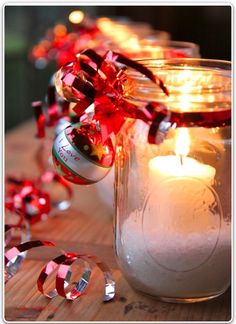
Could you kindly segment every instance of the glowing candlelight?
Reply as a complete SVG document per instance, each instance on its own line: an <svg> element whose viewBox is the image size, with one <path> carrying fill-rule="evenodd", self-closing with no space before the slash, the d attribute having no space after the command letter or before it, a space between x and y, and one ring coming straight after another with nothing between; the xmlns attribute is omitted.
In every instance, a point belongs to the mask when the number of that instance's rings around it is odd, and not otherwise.
<svg viewBox="0 0 236 324"><path fill-rule="evenodd" d="M82 22L84 18L84 14L83 12L79 10L74 10L76 11L72 11L69 16L69 18L68 18L71 23L74 24L78 24Z"/></svg>
<svg viewBox="0 0 236 324"><path fill-rule="evenodd" d="M187 128L181 128L176 131L177 135L175 141L175 154L177 155L158 156L150 160L149 165L150 173L150 177L152 185L156 186L163 180L172 177L188 177L197 178L203 181L208 185L213 185L216 170L212 166L204 164L188 156L189 150L191 144L190 139ZM176 195L178 192L178 188L176 188ZM197 184L194 182L194 187Z"/></svg>

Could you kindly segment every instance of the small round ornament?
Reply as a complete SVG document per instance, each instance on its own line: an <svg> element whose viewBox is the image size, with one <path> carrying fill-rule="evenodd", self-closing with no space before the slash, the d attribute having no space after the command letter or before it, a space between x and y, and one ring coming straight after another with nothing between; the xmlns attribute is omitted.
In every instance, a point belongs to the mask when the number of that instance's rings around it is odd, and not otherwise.
<svg viewBox="0 0 236 324"><path fill-rule="evenodd" d="M77 123L66 128L57 136L54 142L52 150L53 162L58 172L67 180L76 184L86 185L95 183L104 178L111 169L114 162L115 152L111 138L102 143L100 131L97 130L95 124L85 124Z"/></svg>

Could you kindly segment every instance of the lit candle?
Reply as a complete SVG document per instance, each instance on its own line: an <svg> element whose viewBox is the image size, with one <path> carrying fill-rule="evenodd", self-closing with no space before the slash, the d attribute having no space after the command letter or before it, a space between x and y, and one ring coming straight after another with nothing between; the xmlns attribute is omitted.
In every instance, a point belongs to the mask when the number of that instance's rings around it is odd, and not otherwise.
<svg viewBox="0 0 236 324"><path fill-rule="evenodd" d="M169 296L182 297L191 296L193 290L197 296L201 296L203 289L211 289L211 282L213 281L221 284L224 280L224 275L217 277L212 275L212 269L217 263L217 268L223 271L222 254L225 250L225 246L211 258L209 262L205 262L213 252L217 243L220 223L219 210L213 211L209 209L215 202L215 196L209 187L213 184L216 172L215 167L202 163L191 157L187 156L190 150L191 142L187 128L180 128L175 130L176 134L174 145L175 155L160 156L150 159L148 167L149 175L148 192L142 213L134 209L124 223L122 230L121 245L119 257L127 259L122 265L129 274L135 273L135 284L140 290L144 290L153 295L158 291L160 296L165 296L167 291Z"/></svg>
<svg viewBox="0 0 236 324"><path fill-rule="evenodd" d="M161 32L155 36L151 38L147 36L143 38L135 34L130 36L127 40L123 39L119 44L119 46L125 54L132 58L141 59L167 59L174 58L195 57L199 57L199 52L198 45L188 42L176 41L166 40L164 35ZM161 38L164 36L164 39Z"/></svg>
<svg viewBox="0 0 236 324"><path fill-rule="evenodd" d="M227 146L224 140L226 129L219 128L195 127L184 128L178 127L180 122L177 117L175 126L170 128L163 143L159 145L148 144L145 139L149 130L148 126L141 128L139 122L135 123L130 137L126 140L126 132L123 133L124 152L128 152L125 162L117 156L116 219L116 253L121 267L128 280L136 289L169 301L200 301L222 293L229 286L230 270L230 218L228 210L229 200L221 191L228 191L229 172L225 168ZM190 125L194 125L198 114L209 112L213 113L222 107L222 115L225 108L225 100L221 104L222 96L218 90L214 91L215 85L222 84L223 89L227 82L226 78L219 81L218 74L205 67L201 69L194 59L191 68L181 62L175 66L170 62L163 66L157 62L155 68L160 66L159 73L171 95L163 101L173 114L189 117ZM130 97L135 97L141 101L161 101L163 97L155 93L152 87L146 86L137 77L131 77L134 81L134 93L129 92Z"/></svg>
<svg viewBox="0 0 236 324"><path fill-rule="evenodd" d="M68 18L70 22L74 25L78 25L84 20L85 16L83 12L79 10L74 10L76 11L73 11L70 13Z"/></svg>
<svg viewBox="0 0 236 324"><path fill-rule="evenodd" d="M190 157L186 157L189 151L190 141L188 132L187 128L181 128L176 131L177 135L175 146L175 151L176 155L158 156L150 160L149 165L151 184L156 187L160 182L168 178L179 177L188 177L196 178L199 180L204 181L206 185L212 185L214 181L215 173L216 172L215 168L209 165L204 164ZM196 184L194 181L194 187ZM178 188L175 189L178 191Z"/></svg>

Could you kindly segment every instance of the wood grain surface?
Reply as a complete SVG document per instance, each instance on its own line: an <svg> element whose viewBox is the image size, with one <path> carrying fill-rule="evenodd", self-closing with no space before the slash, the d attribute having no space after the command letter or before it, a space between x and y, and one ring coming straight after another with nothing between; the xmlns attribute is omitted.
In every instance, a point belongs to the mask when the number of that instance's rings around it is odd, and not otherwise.
<svg viewBox="0 0 236 324"><path fill-rule="evenodd" d="M113 248L113 220L111 214L100 199L95 186L73 186L74 194L72 207L65 212L55 212L53 217L31 226L32 239L52 240L59 248L39 248L29 251L26 259L17 274L5 286L5 320L10 321L57 321L126 321L229 321L231 317L231 294L230 290L218 298L205 302L193 304L178 304L161 302L134 290L124 278L117 265ZM72 302L65 300L61 297L57 297L52 300L48 299L37 291L36 280L44 264L52 258L59 254L59 249L63 249L68 252L87 253L96 255L109 265L116 281L117 293L113 301L106 303L102 302L103 292L103 282L102 273L95 268L88 288L82 297ZM7 133L5 140L5 169L7 174L18 176L36 177L39 173L34 157L40 143L35 137L35 121L30 121Z"/></svg>

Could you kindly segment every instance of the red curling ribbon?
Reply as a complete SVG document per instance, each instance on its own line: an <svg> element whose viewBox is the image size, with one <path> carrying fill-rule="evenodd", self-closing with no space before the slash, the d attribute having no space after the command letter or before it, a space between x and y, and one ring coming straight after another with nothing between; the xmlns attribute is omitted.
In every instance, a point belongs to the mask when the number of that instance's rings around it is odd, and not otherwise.
<svg viewBox="0 0 236 324"><path fill-rule="evenodd" d="M35 62L35 66L39 68L44 68L49 61L55 60L59 68L60 67L69 62L73 61L76 57L77 53L86 48L90 45L98 47L104 52L105 51L104 36L101 41L97 36L102 36L101 32L98 28L94 22L87 23L88 19L86 17L81 24L75 24L71 23L72 29L71 31L67 30L66 26L61 24L59 32L58 31L58 27L57 25L52 28L48 29L44 36L31 50L29 54L29 59Z"/></svg>
<svg viewBox="0 0 236 324"><path fill-rule="evenodd" d="M165 119L167 123L168 121L169 123L169 124L166 128L166 133L170 127L169 116L170 113L166 106L160 103L151 103L146 106L152 117L151 118L151 122L148 134L148 142L151 144L161 144L159 143L164 139L165 135L164 133L162 138L161 136L160 142L159 140L157 140L157 135L160 130L160 125Z"/></svg>
<svg viewBox="0 0 236 324"><path fill-rule="evenodd" d="M73 263L80 258L76 254L72 253L68 254L69 253L65 254L67 258L59 265L58 271L56 277L56 289L59 295L67 299L68 300L73 300L81 296L84 292L88 285L91 273L91 269L88 264L86 261L86 264L85 269L83 274L82 277L78 283L76 283L72 290L66 293L65 288L67 283L66 279L70 273L70 268Z"/></svg>
<svg viewBox="0 0 236 324"><path fill-rule="evenodd" d="M115 292L115 283L112 277L110 270L107 265L95 256L83 254L81 255L74 253L65 253L50 261L45 265L40 274L37 281L37 285L40 292L46 296L53 299L57 294L69 300L73 300L81 296L84 292L88 285L91 274L91 269L89 265L91 262L94 264L103 272L105 284L104 301L108 301L114 298ZM71 274L70 269L71 265L76 261L82 259L85 263L85 269L81 278L74 286L71 291L66 293L65 289L68 285ZM46 280L50 274L56 270L57 268L56 281L56 288L48 293L45 293L44 289L44 285Z"/></svg>
<svg viewBox="0 0 236 324"><path fill-rule="evenodd" d="M113 64L117 62L123 64L128 67L132 68L144 75L156 84L158 84L164 93L168 96L169 94L168 90L161 79L157 76L153 74L151 70L139 63L127 57L120 53L109 51L102 57L95 52L95 51L91 49L87 49L83 51L82 51L80 55L85 55L89 58L94 62L96 63L97 67L97 68L101 68L103 62L107 60L110 64L114 63ZM107 78L109 78L109 75L106 75ZM107 66L105 66L106 70Z"/></svg>
<svg viewBox="0 0 236 324"><path fill-rule="evenodd" d="M163 104L152 102L141 108L126 101L123 95L123 85L126 79L125 70L124 65L136 70L144 75L160 87L163 92L168 96L169 94L168 90L161 79L140 63L132 60L119 53L109 51L102 57L90 48L77 55L77 60L63 67L57 74L59 89L61 84L61 92L66 100L78 102L73 109L83 123L99 122L102 141L104 142L112 133L117 134L122 126L126 118L140 119L147 123L150 127L148 137L148 142L154 144L161 143L167 132L169 127L191 127L195 126L204 127L208 127L225 126L230 125L231 114L230 110L225 110L213 112L177 112L171 111ZM93 106L93 113L88 114L87 110ZM74 81L67 84L67 78Z"/></svg>
<svg viewBox="0 0 236 324"><path fill-rule="evenodd" d="M209 111L201 112L177 112L168 110L166 106L161 103L151 103L147 105L147 108L152 115L150 125L148 136L148 142L152 144L158 144L163 141L167 132L170 127L203 127L208 128L219 127L223 127L231 125L231 112L229 109L220 111L208 112Z"/></svg>
<svg viewBox="0 0 236 324"><path fill-rule="evenodd" d="M36 136L39 138L45 138L45 130L46 126L49 127L55 126L59 119L65 117L71 120L72 122L73 118L69 116L69 102L66 101L61 98L57 98L57 95L56 90L54 85L50 85L48 86L47 97L47 111L45 112L43 111L42 106L42 102L40 101L35 101L31 104L34 111L34 113L36 121L37 128L37 132Z"/></svg>
<svg viewBox="0 0 236 324"><path fill-rule="evenodd" d="M82 293L87 286L89 278L91 273L90 268L86 268L81 280L77 286L70 292L66 294L64 288L65 286L64 281L68 274L69 268L77 259L81 259L86 262L90 263L91 262L93 263L103 272L105 284L104 301L108 301L114 298L115 292L115 283L112 277L109 269L106 264L101 261L100 259L95 256L85 254L81 255L72 253L66 254L68 257L59 267L56 279L56 287L58 294L65 298L72 300L78 298Z"/></svg>
<svg viewBox="0 0 236 324"><path fill-rule="evenodd" d="M100 269L103 273L105 284L104 301L109 301L113 299L115 295L115 282L108 266L98 258L95 256L85 254L69 253L64 252L64 253L58 256L46 264L41 271L37 280L37 286L39 291L48 298L53 298L59 295L68 300L74 300L81 296L84 292L88 285L92 271L90 265L91 262ZM5 254L5 269L7 281L16 273L10 273L9 268L10 263L19 255L33 248L42 246L49 247L55 247L55 244L48 241L37 240L33 241L29 241L18 245L8 250ZM70 268L73 263L78 260L82 260L84 263L84 271L80 279L74 285L71 291L67 292L64 289L69 285L69 281L72 274ZM56 271L57 269L55 284L55 288L46 294L44 287L45 282L49 275Z"/></svg>
<svg viewBox="0 0 236 324"><path fill-rule="evenodd" d="M175 123L177 127L192 127L194 126L210 128L217 127L222 127L231 125L231 110L230 109L224 110L214 111L192 112L171 112L171 118L170 120L173 125Z"/></svg>
<svg viewBox="0 0 236 324"><path fill-rule="evenodd" d="M40 101L36 101L32 102L32 107L33 107L36 120L37 126L37 137L39 138L43 138L45 137L45 133L46 119L43 113L42 108L42 102Z"/></svg>
<svg viewBox="0 0 236 324"><path fill-rule="evenodd" d="M52 243L47 241L35 240L37 241L29 241L25 242L13 247L6 252L5 255L5 283L7 283L16 273L19 269L26 256L27 251L31 249L36 247L45 246L49 247L52 246L56 246Z"/></svg>
<svg viewBox="0 0 236 324"><path fill-rule="evenodd" d="M19 215L19 219L17 225L11 225L17 227L22 225L25 218L32 224L40 220L44 217L47 217L51 209L50 201L50 197L48 193L43 192L37 188L36 184L33 180L25 179L17 179L13 177L7 177L6 181L7 185L6 200L5 206L9 211L14 212Z"/></svg>
<svg viewBox="0 0 236 324"><path fill-rule="evenodd" d="M44 171L41 176L37 179L33 180L27 179L17 179L17 178L8 176L6 179L7 186L6 191L6 197L5 208L19 216L18 222L10 226L17 227L21 226L24 220L28 220L31 225L37 222L50 216L53 206L60 210L65 210L70 206L73 192L68 182L62 177L57 173L53 171ZM65 190L67 198L52 203L51 199L50 194L41 190L40 188L44 183L46 184L50 182L55 182L62 186Z"/></svg>
<svg viewBox="0 0 236 324"><path fill-rule="evenodd" d="M168 96L169 94L168 90L161 79L157 76L152 73L153 72L141 64L128 58L120 53L113 52L115 56L115 61L116 61L132 68L136 70L144 75L156 84L158 83L160 84L158 84L162 91Z"/></svg>
<svg viewBox="0 0 236 324"><path fill-rule="evenodd" d="M97 256L89 255L85 254L87 255L79 255L76 257L81 258L85 261L94 263L103 273L105 285L104 295L103 299L105 302L109 301L113 299L115 295L115 282L113 278L110 270L106 263L102 262Z"/></svg>
<svg viewBox="0 0 236 324"><path fill-rule="evenodd" d="M17 238L16 232L20 232L20 242L23 243L31 239L31 235L30 230L28 223L24 221L21 226L16 227L18 226L7 224L5 226L5 247L8 246L12 239L19 238L18 236ZM27 251L18 254L11 260L8 263L5 268L5 283L9 281L17 272L21 266L27 254Z"/></svg>
<svg viewBox="0 0 236 324"><path fill-rule="evenodd" d="M55 246L55 244L49 241L36 240L34 241L30 241L23 243L20 244L8 250L5 254L5 267L7 267L9 262L13 260L16 256L23 252L27 251L30 249L37 247L43 246L50 247Z"/></svg>
<svg viewBox="0 0 236 324"><path fill-rule="evenodd" d="M47 109L48 115L48 126L54 126L59 118L59 114L58 107L56 100L56 93L55 86L50 85L48 88L47 99L48 111Z"/></svg>
<svg viewBox="0 0 236 324"><path fill-rule="evenodd" d="M152 121L152 119L148 119L146 114L147 110L142 111L136 106L124 100L123 95L123 84L126 79L125 71L126 67L118 68L114 63L119 63L130 67L138 71L143 74L160 87L165 94L168 95L168 91L163 82L148 69L139 63L132 60L119 53L109 51L102 57L91 49L87 49L79 54L76 61L62 67L57 74L57 78L61 84L63 94L67 100L78 102L73 109L83 122L91 123L91 118L88 118L86 111L93 103L94 107L94 113L92 119L99 121L102 139L103 143L112 133L117 134L122 126L126 118L130 117L143 120L146 122ZM148 118L151 118L150 113Z"/></svg>
<svg viewBox="0 0 236 324"><path fill-rule="evenodd" d="M43 268L37 280L37 286L39 291L47 297L49 298L53 298L58 295L58 293L56 289L54 289L51 291L47 293L44 290L44 284L49 275L55 271L61 263L65 261L67 258L68 257L64 254L61 255L48 262Z"/></svg>
<svg viewBox="0 0 236 324"><path fill-rule="evenodd" d="M65 289L69 284L69 282L71 275L70 267L74 261L78 260L77 254L73 253L65 253L50 261L44 266L38 278L37 282L38 290L48 298L53 298L59 294L61 296L69 300L73 300L81 296L85 290L89 282L90 277L91 273L91 269L88 263L85 261L85 269L82 275L80 280L74 284L74 286L70 292L66 293ZM44 290L44 286L45 282L49 275L55 271L57 269L56 281L55 282L56 288L51 291L47 293Z"/></svg>
<svg viewBox="0 0 236 324"><path fill-rule="evenodd" d="M11 212L13 212L17 215L19 215L19 219L17 223L15 224L10 224L10 226L15 227L20 227L25 219L27 214L26 207L26 201L28 201L29 196L34 192L35 195L34 186L34 185L32 181L27 179L22 180L12 177L8 176L6 179L7 187L6 200L5 204L5 208Z"/></svg>

